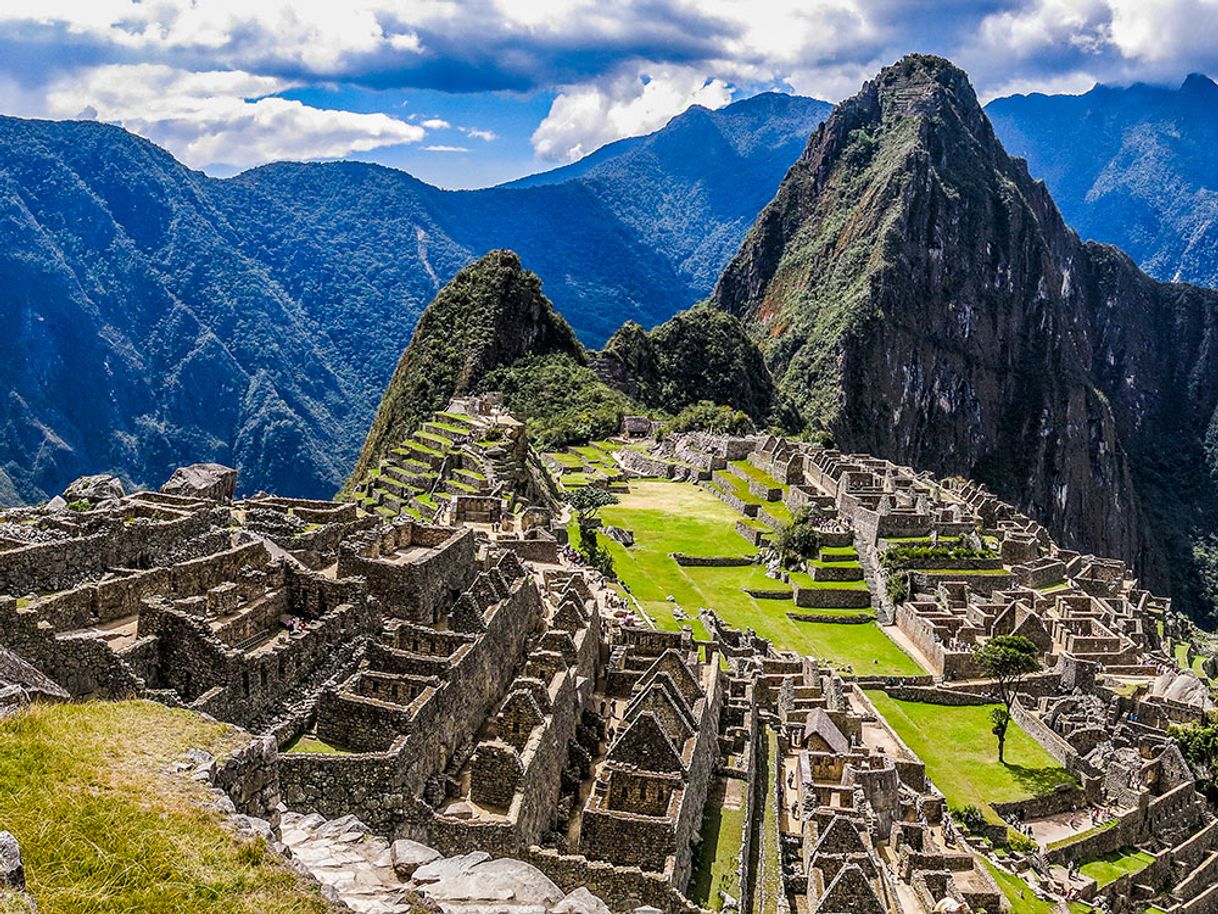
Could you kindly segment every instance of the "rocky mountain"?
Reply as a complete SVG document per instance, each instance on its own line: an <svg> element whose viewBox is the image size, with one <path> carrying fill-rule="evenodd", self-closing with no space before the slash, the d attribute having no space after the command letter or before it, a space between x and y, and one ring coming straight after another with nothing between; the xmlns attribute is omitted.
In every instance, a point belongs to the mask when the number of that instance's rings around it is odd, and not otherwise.
<svg viewBox="0 0 1218 914"><path fill-rule="evenodd" d="M0 118L0 410L0 503L44 499L84 472L113 471L131 483L156 484L187 455L238 466L244 492L265 488L298 495L331 495L346 475L403 346L427 302L466 265L491 248L515 248L547 280L547 291L584 341L599 345L628 317L650 327L705 296L750 223L829 106L808 99L771 95L712 111L692 109L655 134L602 150L580 164L516 186L457 192L442 191L395 170L359 163L275 164L220 181L189 170L155 146L115 127L88 122L50 122Z"/></svg>
<svg viewBox="0 0 1218 914"><path fill-rule="evenodd" d="M1218 85L1204 75L1193 74L1177 89L1139 84L1128 87L1097 86L1083 95L1021 95L993 101L985 108L1007 151L1027 159L1032 174L1045 180L1068 222L1084 238L1116 244L1132 256L1149 275L1164 281L1180 280L1218 287Z"/></svg>
<svg viewBox="0 0 1218 914"><path fill-rule="evenodd" d="M562 356L577 365L586 365L586 353L569 326L542 293L538 276L523 269L518 256L511 251L493 251L461 270L441 291L423 313L384 394L351 478L360 480L387 451L409 435L456 396L479 392L488 376L497 369L510 368L527 357Z"/></svg>
<svg viewBox="0 0 1218 914"><path fill-rule="evenodd" d="M759 342L781 391L790 397L810 427L847 449L866 451L942 473L977 477L1045 523L1067 544L1132 559L1150 582L1167 587L1196 612L1210 611L1214 593L1206 549L1214 534L1215 489L1204 449L1217 441L1218 357L1214 349L1218 294L1191 286L1156 284L1115 248L1083 243L1064 222L1044 184L1031 178L1025 163L1006 154L963 72L943 59L913 55L882 71L817 130L720 280L712 304L742 319Z"/></svg>

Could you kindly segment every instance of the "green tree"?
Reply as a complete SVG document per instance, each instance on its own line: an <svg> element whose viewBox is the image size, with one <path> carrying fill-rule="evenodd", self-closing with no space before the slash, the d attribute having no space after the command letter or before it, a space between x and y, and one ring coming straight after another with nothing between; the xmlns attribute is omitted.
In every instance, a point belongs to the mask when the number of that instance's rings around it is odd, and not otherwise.
<svg viewBox="0 0 1218 914"><path fill-rule="evenodd" d="M1197 779L1197 786L1205 796L1213 802L1218 802L1218 722L1211 716L1206 722L1169 726L1169 734L1177 740L1183 755Z"/></svg>
<svg viewBox="0 0 1218 914"><path fill-rule="evenodd" d="M590 485L574 489L567 493L566 500L576 514L580 545L580 550L589 563L607 577L611 577L613 572L612 558L609 553L601 548L597 529L600 509L619 502L617 496L602 487Z"/></svg>
<svg viewBox="0 0 1218 914"><path fill-rule="evenodd" d="M602 508L618 503L617 496L603 487L592 485L572 489L567 495L566 499L568 503L576 513L581 531L585 525L592 526L599 517L599 513Z"/></svg>
<svg viewBox="0 0 1218 914"><path fill-rule="evenodd" d="M820 535L815 525L815 519L806 508L800 510L793 518L791 522L780 527L774 534L773 545L785 567L791 567L805 560L818 557L820 548Z"/></svg>
<svg viewBox="0 0 1218 914"><path fill-rule="evenodd" d="M975 648L974 656L988 678L993 680L1003 707L994 709L991 714L992 730L998 741L998 760L1004 764L1005 740L1011 719L1010 711L1017 693L1019 684L1025 676L1040 669L1041 665L1039 648L1029 639L1020 635L997 635Z"/></svg>

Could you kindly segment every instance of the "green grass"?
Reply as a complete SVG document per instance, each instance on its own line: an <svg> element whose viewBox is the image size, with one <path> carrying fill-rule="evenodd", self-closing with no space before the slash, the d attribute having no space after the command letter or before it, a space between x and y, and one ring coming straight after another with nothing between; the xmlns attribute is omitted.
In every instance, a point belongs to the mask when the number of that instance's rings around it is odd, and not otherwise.
<svg viewBox="0 0 1218 914"><path fill-rule="evenodd" d="M806 589L851 590L868 590L866 582L862 580L854 581L816 581L809 574L802 572L793 571L788 573L791 582L801 588Z"/></svg>
<svg viewBox="0 0 1218 914"><path fill-rule="evenodd" d="M208 794L201 785L166 771L191 748L201 748L220 757L243 744L235 728L150 702L124 701L35 706L0 722L0 820L21 845L29 888L43 914L240 914L310 914L330 911L315 889L287 868L261 842L238 839L223 825L218 813L202 805Z"/></svg>
<svg viewBox="0 0 1218 914"><path fill-rule="evenodd" d="M1075 834L1050 842L1046 846L1046 850L1050 850L1069 845L1081 841L1118 824L1118 819L1114 818L1106 821L1085 831Z"/></svg>
<svg viewBox="0 0 1218 914"><path fill-rule="evenodd" d="M760 914L775 914L782 895L782 883L780 853L778 842L778 812L775 797L775 760L779 752L776 734L767 727L763 756L759 761L765 773L766 789L762 803L764 811L762 826L763 831L758 842L760 850L756 879L757 884L754 899L755 910Z"/></svg>
<svg viewBox="0 0 1218 914"><path fill-rule="evenodd" d="M988 804L1023 800L1049 793L1058 785L1076 783L1075 779L1013 721L1006 739L1005 764L998 762L996 741L991 731L990 711L995 705L953 707L897 700L878 690L869 690L868 694L878 710L911 750L925 762L927 774L954 808L977 804L993 822L1001 821Z"/></svg>
<svg viewBox="0 0 1218 914"><path fill-rule="evenodd" d="M739 900L741 896L738 874L745 822L744 811L740 808L727 808L707 803L701 830L701 842L697 866L692 874L688 898L703 907L719 911L722 907L720 889Z"/></svg>
<svg viewBox="0 0 1218 914"><path fill-rule="evenodd" d="M703 607L714 609L726 623L739 628L751 628L779 648L820 657L835 665L882 675L916 675L925 672L873 623L846 625L800 622L790 619L786 612L812 612L795 607L793 600L757 600L745 593L745 588L773 590L787 589L782 582L766 577L760 565L724 568L679 566L671 556L672 551L701 556L752 556L756 550L734 530L740 515L706 491L690 484L667 481L632 481L630 493L620 496L620 503L601 510L602 522L632 530L636 544L629 549L603 535L599 540L613 557L618 578L626 583L658 629L676 631L684 624L691 625L696 637L706 637L705 629L695 615ZM690 618L683 622L673 619L670 594ZM572 542L578 545L578 532L574 523L568 527ZM865 582L849 582L843 586L853 589L866 588Z"/></svg>
<svg viewBox="0 0 1218 914"><path fill-rule="evenodd" d="M747 477L770 488L781 489L786 489L785 485L763 470L759 469L747 460L731 461L731 466L737 469Z"/></svg>
<svg viewBox="0 0 1218 914"><path fill-rule="evenodd" d="M1130 848L1126 848L1105 855L1095 860L1083 864L1079 867L1081 874L1095 880L1098 886L1103 887L1125 875L1139 872L1151 864L1155 859L1153 855L1147 852Z"/></svg>
<svg viewBox="0 0 1218 914"><path fill-rule="evenodd" d="M350 751L342 749L311 736L305 736L301 737L286 750L287 752L335 755L348 755Z"/></svg>
<svg viewBox="0 0 1218 914"><path fill-rule="evenodd" d="M1034 890L1020 877L1008 871L998 868L981 856L982 861L1009 902L1012 914L1052 914L1055 908L1053 904L1037 897Z"/></svg>

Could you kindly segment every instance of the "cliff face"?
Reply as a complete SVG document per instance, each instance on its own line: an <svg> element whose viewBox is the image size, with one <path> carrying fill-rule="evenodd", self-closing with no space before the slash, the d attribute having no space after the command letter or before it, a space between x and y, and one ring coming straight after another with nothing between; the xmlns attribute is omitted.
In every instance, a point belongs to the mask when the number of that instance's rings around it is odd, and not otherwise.
<svg viewBox="0 0 1218 914"><path fill-rule="evenodd" d="M783 393L844 449L866 451L936 471L977 477L1045 523L1064 544L1133 559L1150 582L1196 596L1200 579L1185 545L1204 533L1194 530L1177 538L1145 513L1146 500L1174 486L1183 457L1156 482L1145 466L1157 443L1172 435L1198 455L1213 411L1218 374L1207 342L1218 306L1218 293L1156 284L1112 249L1084 245L1065 225L1046 189L1002 149L963 72L941 58L909 57L883 71L819 127L719 282L711 301L749 324Z"/></svg>
<svg viewBox="0 0 1218 914"><path fill-rule="evenodd" d="M516 253L500 250L491 252L458 273L435 297L420 318L408 347L403 353L383 397L350 480L360 480L388 449L408 436L436 411L444 408L452 397L476 391L486 376L497 369L509 367L528 356L565 355L578 364L586 363L586 355L571 329L541 292L541 282L534 273L524 270Z"/></svg>

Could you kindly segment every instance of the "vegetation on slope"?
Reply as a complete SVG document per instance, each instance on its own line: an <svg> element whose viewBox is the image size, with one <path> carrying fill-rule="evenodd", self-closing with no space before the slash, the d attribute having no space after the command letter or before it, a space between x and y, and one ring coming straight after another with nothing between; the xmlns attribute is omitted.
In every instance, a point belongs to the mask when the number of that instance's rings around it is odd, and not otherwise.
<svg viewBox="0 0 1218 914"><path fill-rule="evenodd" d="M613 383L650 407L675 415L698 401L709 401L743 411L759 424L767 424L776 405L773 383L760 351L735 316L702 305L680 313L650 332L629 321L614 334L599 357L601 370L613 378ZM777 420L783 419L781 408Z"/></svg>
<svg viewBox="0 0 1218 914"><path fill-rule="evenodd" d="M235 728L146 701L36 705L0 722L0 823L19 840L30 891L43 914L242 914L321 914L332 910L316 890L274 856L261 840L238 839L222 823L219 813L204 806L205 788L169 770L190 749L201 749L219 757L243 744Z"/></svg>

